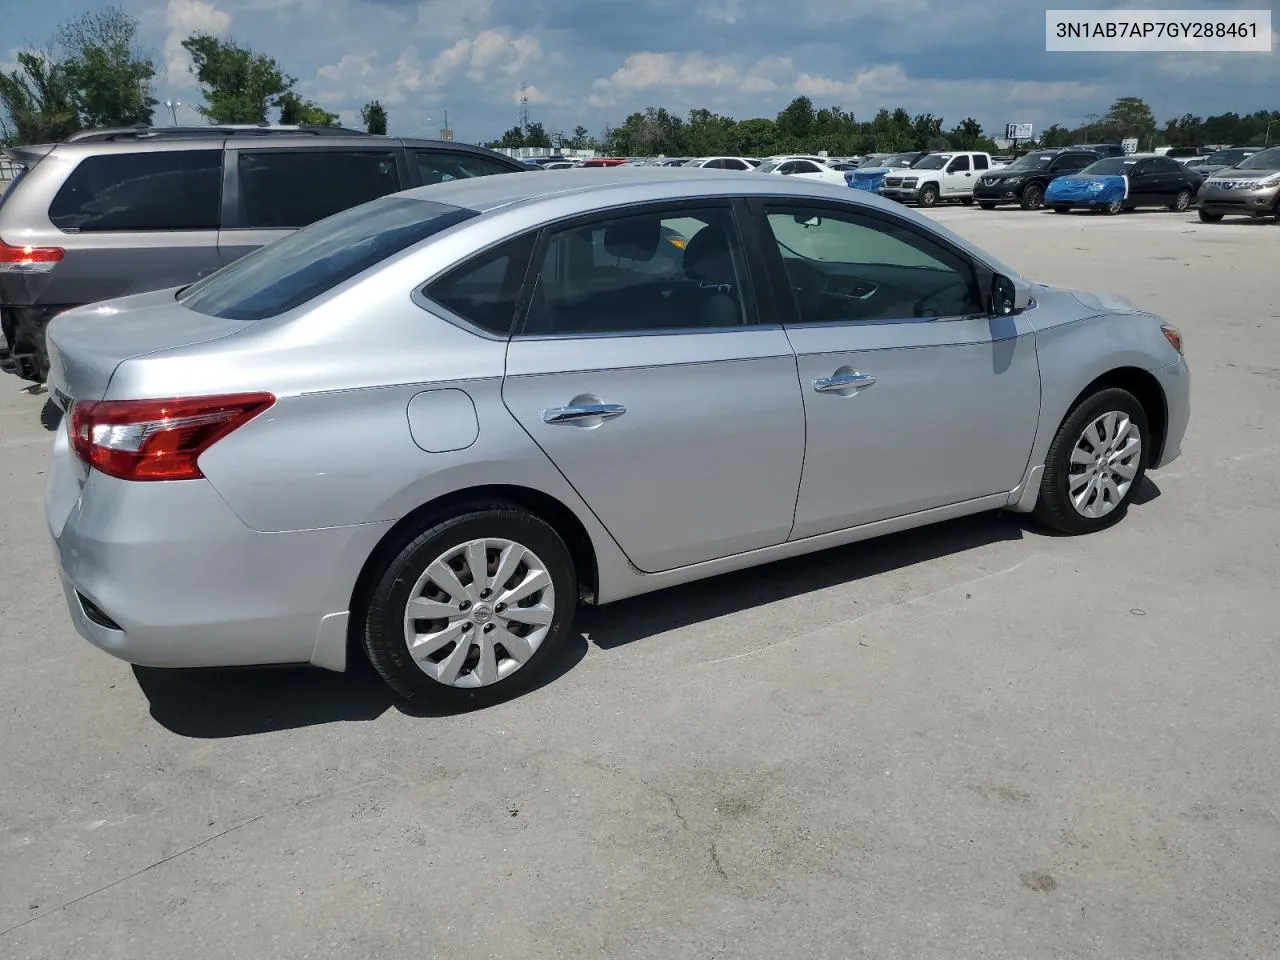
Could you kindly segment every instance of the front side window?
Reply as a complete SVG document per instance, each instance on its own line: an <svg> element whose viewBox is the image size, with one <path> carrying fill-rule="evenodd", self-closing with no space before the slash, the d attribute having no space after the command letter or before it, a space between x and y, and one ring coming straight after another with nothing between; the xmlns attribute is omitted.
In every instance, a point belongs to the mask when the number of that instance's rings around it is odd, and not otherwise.
<svg viewBox="0 0 1280 960"><path fill-rule="evenodd" d="M301 151L273 150L241 153L238 160L240 194L241 226L262 229L293 229L303 227L339 212L402 189L394 152L388 151L315 150Z"/></svg>
<svg viewBox="0 0 1280 960"><path fill-rule="evenodd" d="M816 164L810 161L796 161L794 173L811 174L821 172L821 168Z"/></svg>
<svg viewBox="0 0 1280 960"><path fill-rule="evenodd" d="M437 150L413 150L412 154L422 184L427 185L496 174L516 172L506 165L485 156Z"/></svg>
<svg viewBox="0 0 1280 960"><path fill-rule="evenodd" d="M767 212L767 221L794 295L797 319L802 323L877 322L968 316L984 313L973 267L967 258L909 228L853 212L773 206Z"/></svg>
<svg viewBox="0 0 1280 960"><path fill-rule="evenodd" d="M1095 155L1078 153L1064 155L1053 164L1053 171L1058 172L1072 172L1081 170L1097 159Z"/></svg>
<svg viewBox="0 0 1280 960"><path fill-rule="evenodd" d="M204 150L114 153L87 157L76 166L53 199L49 211L50 221L61 230L78 232L218 230L222 176L222 149Z"/></svg>
<svg viewBox="0 0 1280 960"><path fill-rule="evenodd" d="M406 198L388 198L344 211L265 246L179 292L179 303L191 310L220 318L255 321L285 313L313 299L418 242L478 215L475 211L442 204Z"/></svg>
<svg viewBox="0 0 1280 960"><path fill-rule="evenodd" d="M524 329L526 335L632 333L741 327L748 321L745 262L731 211L727 208L691 209L682 212L663 211L611 218L561 230L550 235Z"/></svg>
<svg viewBox="0 0 1280 960"><path fill-rule="evenodd" d="M424 294L468 322L497 336L507 336L511 332L520 292L533 248L535 235L528 235L502 244L468 261L426 287Z"/></svg>

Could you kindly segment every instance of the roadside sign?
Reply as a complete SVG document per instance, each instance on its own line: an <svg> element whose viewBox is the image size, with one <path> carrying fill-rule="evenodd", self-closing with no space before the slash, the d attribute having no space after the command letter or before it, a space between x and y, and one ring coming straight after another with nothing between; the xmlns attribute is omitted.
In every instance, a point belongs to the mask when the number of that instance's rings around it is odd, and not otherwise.
<svg viewBox="0 0 1280 960"><path fill-rule="evenodd" d="M1126 138L1121 140L1121 145L1124 152L1127 155L1136 153L1138 149L1138 138Z"/></svg>
<svg viewBox="0 0 1280 960"><path fill-rule="evenodd" d="M1006 123L1006 130L1005 139L1012 140L1031 139L1033 134L1033 125L1029 123Z"/></svg>

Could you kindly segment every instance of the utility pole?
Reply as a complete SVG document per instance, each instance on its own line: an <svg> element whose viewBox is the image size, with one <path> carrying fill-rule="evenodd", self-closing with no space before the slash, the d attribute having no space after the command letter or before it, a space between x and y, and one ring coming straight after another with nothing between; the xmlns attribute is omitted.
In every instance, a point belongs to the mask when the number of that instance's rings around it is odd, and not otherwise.
<svg viewBox="0 0 1280 960"><path fill-rule="evenodd" d="M520 98L519 125L523 139L527 139L528 135L529 122L529 102L527 93L528 85L525 81L520 84Z"/></svg>

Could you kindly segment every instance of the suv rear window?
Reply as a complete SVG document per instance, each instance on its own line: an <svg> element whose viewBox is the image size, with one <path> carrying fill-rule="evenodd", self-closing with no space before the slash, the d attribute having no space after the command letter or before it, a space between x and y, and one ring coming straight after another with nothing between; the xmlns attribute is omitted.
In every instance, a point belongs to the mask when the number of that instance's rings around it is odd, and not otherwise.
<svg viewBox="0 0 1280 960"><path fill-rule="evenodd" d="M298 151L272 150L239 154L238 166L241 204L240 227L265 229L292 229L302 227L339 212L402 189L395 151L316 150Z"/></svg>
<svg viewBox="0 0 1280 960"><path fill-rule="evenodd" d="M309 301L422 240L478 215L475 211L443 204L401 197L388 198L349 209L267 245L179 292L178 301L191 310L220 318L255 321L285 313Z"/></svg>
<svg viewBox="0 0 1280 960"><path fill-rule="evenodd" d="M61 230L78 232L214 230L218 229L222 173L222 150L203 150L113 153L87 157L76 166L53 199L49 211L50 221Z"/></svg>

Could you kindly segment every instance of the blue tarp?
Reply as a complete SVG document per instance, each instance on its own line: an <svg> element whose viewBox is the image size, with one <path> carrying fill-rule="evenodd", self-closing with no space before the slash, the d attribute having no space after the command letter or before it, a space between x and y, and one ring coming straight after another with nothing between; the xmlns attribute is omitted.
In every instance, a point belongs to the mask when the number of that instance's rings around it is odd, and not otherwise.
<svg viewBox="0 0 1280 960"><path fill-rule="evenodd" d="M845 172L846 183L851 187L870 192L876 192L889 172L889 168L869 168L850 171Z"/></svg>
<svg viewBox="0 0 1280 960"><path fill-rule="evenodd" d="M1086 205L1107 205L1125 200L1128 194L1128 178L1124 176L1091 176L1071 175L1056 178L1050 182L1045 194L1045 203L1051 206L1057 204Z"/></svg>

